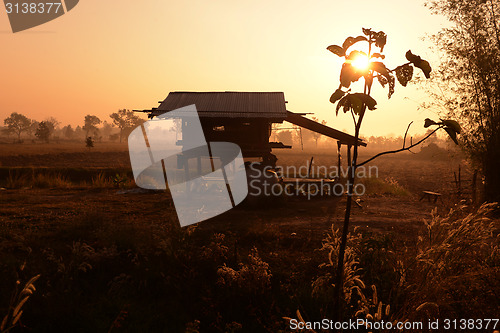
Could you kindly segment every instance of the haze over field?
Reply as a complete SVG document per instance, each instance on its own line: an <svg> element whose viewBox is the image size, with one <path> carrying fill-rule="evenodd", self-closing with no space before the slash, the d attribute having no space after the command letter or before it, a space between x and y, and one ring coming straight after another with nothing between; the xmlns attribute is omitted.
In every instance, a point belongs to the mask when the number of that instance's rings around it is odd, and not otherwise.
<svg viewBox="0 0 500 333"><path fill-rule="evenodd" d="M421 38L424 34L437 32L445 20L430 14L421 1L402 2L393 0L346 2L318 1L306 3L297 1L211 1L166 2L154 1L104 1L86 0L62 17L24 32L11 33L6 13L0 13L0 38L3 48L0 58L2 69L0 108L0 120L16 111L38 120L54 115L62 124L80 125L85 114L95 114L103 119L120 108L148 108L157 106L156 102L174 90L203 91L285 91L289 109L295 112L312 112L335 128L351 130L351 116L342 115L336 118L328 98L337 86L341 60L326 50L327 45L342 43L347 35L361 35L361 26L387 32L386 62L389 67L405 62L404 53L409 49L436 64L436 59ZM401 134L409 121L414 120L418 123L431 113L416 111L418 104L427 97L412 86L398 89L389 104L384 90L376 88L373 95L378 101L377 117L367 117L364 131L365 135Z"/></svg>

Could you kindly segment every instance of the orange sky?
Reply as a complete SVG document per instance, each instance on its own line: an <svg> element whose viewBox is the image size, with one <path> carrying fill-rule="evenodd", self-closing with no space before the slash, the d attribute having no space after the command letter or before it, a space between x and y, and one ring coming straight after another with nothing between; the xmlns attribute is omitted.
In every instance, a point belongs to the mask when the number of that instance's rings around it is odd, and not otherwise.
<svg viewBox="0 0 500 333"><path fill-rule="evenodd" d="M347 36L361 34L361 26L387 32L386 63L391 68L405 62L404 53L409 49L436 64L428 45L420 40L425 34L437 32L445 21L441 17L431 16L421 1L323 1L259 0L245 1L223 0L206 1L114 0L82 0L74 9L63 16L33 29L12 34L5 11L0 14L1 69L0 90L0 121L15 111L39 121L53 115L63 124L82 125L85 114L93 114L109 122L109 114L121 108L136 109L155 107L171 91L284 91L290 112L314 112L316 117L327 120L331 127L352 131L352 118L344 113L335 118L334 106L327 101L338 85L341 59L326 50L329 44L341 44ZM366 116L362 132L366 135L403 134L409 121L416 120L414 131L423 131L422 123L424 118L435 115L429 112L416 111L418 104L427 97L415 87L396 87L396 94L387 102L386 91L376 87L373 92L379 108Z"/></svg>

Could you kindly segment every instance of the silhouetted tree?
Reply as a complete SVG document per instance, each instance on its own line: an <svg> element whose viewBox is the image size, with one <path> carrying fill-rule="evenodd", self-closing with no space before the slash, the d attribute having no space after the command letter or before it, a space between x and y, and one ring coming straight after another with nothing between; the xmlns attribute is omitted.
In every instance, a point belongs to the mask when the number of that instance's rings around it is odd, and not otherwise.
<svg viewBox="0 0 500 333"><path fill-rule="evenodd" d="M461 144L471 158L482 170L485 180L485 193L488 200L500 201L500 38L500 2L496 0L437 0L426 3L434 13L443 15L452 23L451 27L442 30L437 34L433 38L440 52L441 65L437 71L436 79L430 90L436 102L429 106L442 106L442 113L460 120L464 128ZM439 89L431 89L437 85Z"/></svg>
<svg viewBox="0 0 500 333"><path fill-rule="evenodd" d="M44 122L46 127L48 128L49 132L49 138L50 140L50 136L53 134L60 122L56 120L57 119L53 117L49 117L44 120Z"/></svg>
<svg viewBox="0 0 500 333"><path fill-rule="evenodd" d="M63 127L62 130L63 134L65 138L69 139L73 138L75 132L70 124L67 124L69 125Z"/></svg>
<svg viewBox="0 0 500 333"><path fill-rule="evenodd" d="M83 138L84 136L83 129L78 125L75 129L75 137L79 138Z"/></svg>
<svg viewBox="0 0 500 333"><path fill-rule="evenodd" d="M112 133L114 128L113 124L110 123L106 121L104 121L101 130L102 134L104 138L108 138L109 140L109 137Z"/></svg>
<svg viewBox="0 0 500 333"><path fill-rule="evenodd" d="M28 131L31 124L31 120L25 116L16 112L12 112L10 116L4 119L4 123L10 131L18 135L18 142L21 142L21 133L24 132Z"/></svg>
<svg viewBox="0 0 500 333"><path fill-rule="evenodd" d="M31 123L27 131L28 134L31 139L33 139L33 137L38 127L39 123L39 122L35 120L31 120Z"/></svg>
<svg viewBox="0 0 500 333"><path fill-rule="evenodd" d="M91 132L92 131L94 135L97 135L98 130L97 125L98 125L102 122L101 121L97 116L93 115L86 115L84 121L84 125L82 128L85 132L85 136L88 137L90 131Z"/></svg>
<svg viewBox="0 0 500 333"><path fill-rule="evenodd" d="M38 124L38 127L35 133L35 135L39 140L44 141L48 143L49 141L50 135L52 131L52 127L53 128L51 124L45 121L43 121Z"/></svg>
<svg viewBox="0 0 500 333"><path fill-rule="evenodd" d="M125 135L134 128L145 121L139 117L132 111L124 109L120 109L119 111L111 114L110 117L113 121L113 124L120 129L120 143L124 135Z"/></svg>

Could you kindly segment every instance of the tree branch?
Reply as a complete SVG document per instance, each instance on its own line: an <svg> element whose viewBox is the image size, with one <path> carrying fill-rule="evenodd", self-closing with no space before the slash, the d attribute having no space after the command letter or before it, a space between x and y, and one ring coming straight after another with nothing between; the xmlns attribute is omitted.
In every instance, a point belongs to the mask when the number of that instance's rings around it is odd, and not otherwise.
<svg viewBox="0 0 500 333"><path fill-rule="evenodd" d="M401 148L401 149L383 152L380 153L375 155L367 160L364 161L358 164L357 164L356 168L366 164L371 161L381 156L388 154L396 153L408 150L418 145L427 139L437 131L445 126L441 125L438 127L429 134L427 135L422 139L415 143L410 145L411 146Z"/></svg>
<svg viewBox="0 0 500 333"><path fill-rule="evenodd" d="M402 148L404 149L406 144L406 140L407 134L411 125L412 125L413 122L414 121L410 122L406 130L403 140L403 146Z"/></svg>

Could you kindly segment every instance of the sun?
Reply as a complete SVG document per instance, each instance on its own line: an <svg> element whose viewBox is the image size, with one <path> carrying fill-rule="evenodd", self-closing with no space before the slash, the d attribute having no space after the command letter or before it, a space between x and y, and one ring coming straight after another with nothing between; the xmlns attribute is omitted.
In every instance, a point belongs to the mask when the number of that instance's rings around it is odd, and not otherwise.
<svg viewBox="0 0 500 333"><path fill-rule="evenodd" d="M367 55L358 53L351 62L351 65L360 70L367 70L369 66L369 59Z"/></svg>

